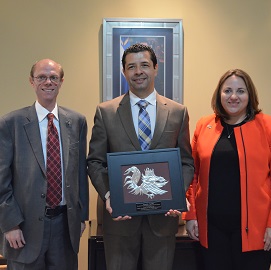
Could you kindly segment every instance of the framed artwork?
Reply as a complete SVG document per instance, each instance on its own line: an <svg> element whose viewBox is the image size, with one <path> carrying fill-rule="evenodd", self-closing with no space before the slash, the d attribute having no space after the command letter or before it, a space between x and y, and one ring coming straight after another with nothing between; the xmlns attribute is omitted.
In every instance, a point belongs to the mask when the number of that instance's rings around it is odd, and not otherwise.
<svg viewBox="0 0 271 270"><path fill-rule="evenodd" d="M112 217L124 216L127 215L131 216L157 214L165 213L170 209L175 209L181 211L187 211L185 195L184 183L182 175L182 170L180 152L179 148L171 148L167 149L162 149L143 151L121 152L111 153L107 153L108 171L110 190L110 202L113 210Z"/></svg>
<svg viewBox="0 0 271 270"><path fill-rule="evenodd" d="M160 94L181 103L183 102L183 28L181 19L143 19L105 18L103 21L103 101L110 100L125 93L129 90L128 85L122 71L122 67L121 60L124 50L136 43L143 43L152 47L157 57L158 63L158 74L155 80L155 90Z"/></svg>

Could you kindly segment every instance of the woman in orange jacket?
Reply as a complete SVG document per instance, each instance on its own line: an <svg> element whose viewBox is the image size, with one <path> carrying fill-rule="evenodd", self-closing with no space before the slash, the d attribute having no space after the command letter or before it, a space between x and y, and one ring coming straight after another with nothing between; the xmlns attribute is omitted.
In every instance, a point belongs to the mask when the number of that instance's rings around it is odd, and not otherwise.
<svg viewBox="0 0 271 270"><path fill-rule="evenodd" d="M262 113L258 106L258 99L256 89L249 75L240 69L228 70L221 78L212 98L212 106L214 114L203 118L198 121L192 142L192 148L195 165L195 172L194 179L187 192L187 198L190 203L190 210L182 215L187 221L186 226L188 234L192 239L199 240L203 248L203 256L206 270L238 270L242 269L249 270L269 270L270 263L271 235L271 178L270 174L271 160L271 117Z"/></svg>

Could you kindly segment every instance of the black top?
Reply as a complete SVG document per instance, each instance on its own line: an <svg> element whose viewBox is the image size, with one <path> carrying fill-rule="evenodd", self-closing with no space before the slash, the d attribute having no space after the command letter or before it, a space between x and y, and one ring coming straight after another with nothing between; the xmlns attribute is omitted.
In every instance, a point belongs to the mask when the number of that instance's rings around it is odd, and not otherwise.
<svg viewBox="0 0 271 270"><path fill-rule="evenodd" d="M216 145L215 145L211 159L209 179L208 215L209 220L215 219L217 223L221 219L221 224L225 224L225 219L227 219L226 224L240 227L241 219L241 201L240 178L239 162L236 142L234 132L233 133L234 128L245 123L245 120L237 125L230 125L221 120L221 123L224 128L222 133Z"/></svg>

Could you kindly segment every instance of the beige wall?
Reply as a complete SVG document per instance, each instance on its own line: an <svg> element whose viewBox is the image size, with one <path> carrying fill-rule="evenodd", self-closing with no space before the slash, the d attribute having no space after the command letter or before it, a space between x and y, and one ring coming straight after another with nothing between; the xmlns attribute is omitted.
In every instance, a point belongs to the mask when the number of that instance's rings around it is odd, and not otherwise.
<svg viewBox="0 0 271 270"><path fill-rule="evenodd" d="M271 69L271 0L253 0L197 0L147 0L128 1L120 0L80 0L76 1L72 0L45 1L39 0L0 0L0 72L1 76L0 85L1 96L0 101L0 116L10 111L33 103L35 96L28 82L29 70L33 62L42 58L51 58L61 63L65 71L65 80L58 100L59 104L72 108L87 116L90 134L96 105L101 101L102 83L102 19L115 17L136 18L160 18L183 19L184 33L184 104L188 106L190 116L191 132L193 132L197 119L203 115L211 113L210 102L211 96L219 78L227 69L238 67L244 69L250 74L256 85L259 93L261 108L267 113L271 114L270 99ZM87 270L87 233L85 233L80 254L80 270ZM90 218L95 219L96 193L91 187L90 212Z"/></svg>

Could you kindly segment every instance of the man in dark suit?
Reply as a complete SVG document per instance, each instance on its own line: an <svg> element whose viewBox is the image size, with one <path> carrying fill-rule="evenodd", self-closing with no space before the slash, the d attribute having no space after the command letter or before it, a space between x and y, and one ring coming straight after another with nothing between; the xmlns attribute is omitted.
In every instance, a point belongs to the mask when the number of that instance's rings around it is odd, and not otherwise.
<svg viewBox="0 0 271 270"><path fill-rule="evenodd" d="M30 73L30 82L36 93L37 99L33 105L10 113L0 118L0 246L0 253L8 260L8 269L17 270L43 270L48 269L53 270L73 270L78 269L77 255L79 248L80 237L85 229L85 222L88 218L88 182L86 168L86 143L87 125L85 117L78 113L57 105L56 101L59 91L64 79L64 73L61 65L49 59L43 59L34 64ZM49 189L48 173L49 155L47 151L48 139L47 131L48 121L47 117L48 113L52 113L53 123L57 130L59 166L59 174L52 179L58 179L59 187L58 191L60 195L57 205L50 206L47 194Z"/></svg>
<svg viewBox="0 0 271 270"><path fill-rule="evenodd" d="M151 142L149 149L179 148L181 153L183 174L186 190L192 180L194 171L193 160L191 154L188 113L186 107L160 95L154 90L154 80L157 74L158 68L156 56L150 47L140 44L135 44L125 51L122 58L123 71L130 88L128 93L112 100L100 104L97 108L95 116L95 121L90 142L88 159L88 172L92 182L99 195L105 202L103 221L103 229L107 270L136 270L138 258L141 249L143 269L148 270L160 269L171 270L173 261L175 246L175 235L177 231L178 223L177 211L171 209L165 214L129 217L131 216L121 216L113 219L111 216L112 210L110 203L109 181L107 170L107 152L126 152L138 150L142 150L138 137L138 118L139 110L138 101L144 100L148 103L147 110L150 118Z"/></svg>

